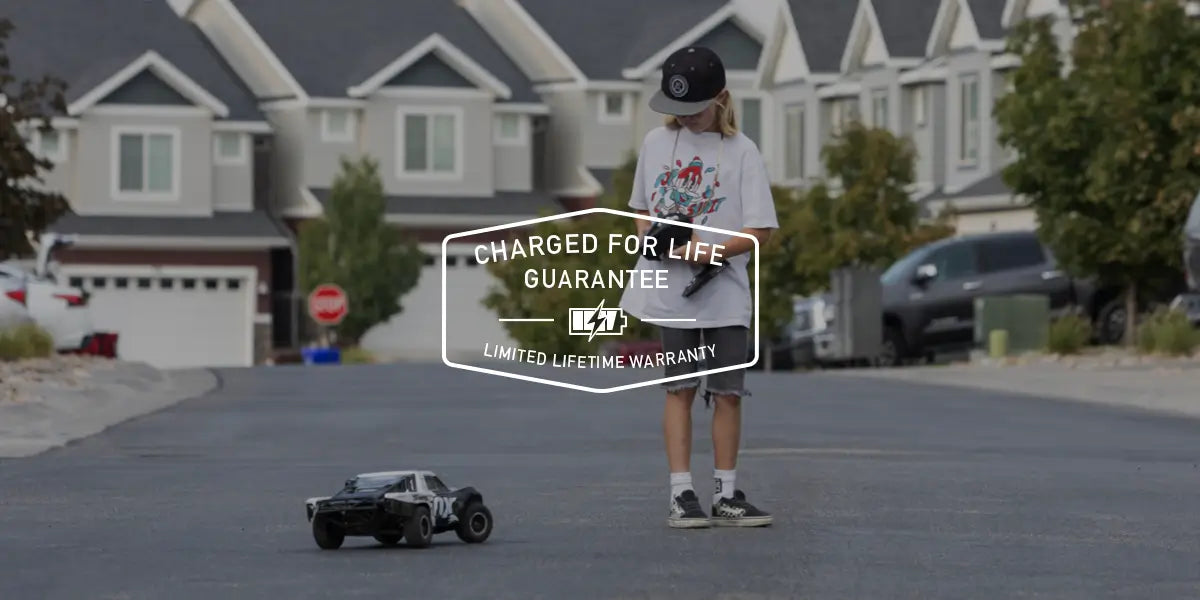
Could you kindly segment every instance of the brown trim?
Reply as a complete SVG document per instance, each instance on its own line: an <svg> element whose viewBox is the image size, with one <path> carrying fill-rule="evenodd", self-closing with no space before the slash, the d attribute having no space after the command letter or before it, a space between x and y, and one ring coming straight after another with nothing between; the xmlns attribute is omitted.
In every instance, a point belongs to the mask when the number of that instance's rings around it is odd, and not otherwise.
<svg viewBox="0 0 1200 600"><path fill-rule="evenodd" d="M260 251L187 251L131 249L92 249L67 247L55 251L55 259L62 264L137 265L162 266L250 266L256 269L259 282L266 282L269 287L272 281L270 252L266 250ZM257 313L269 313L273 312L270 294L258 294L256 289Z"/></svg>

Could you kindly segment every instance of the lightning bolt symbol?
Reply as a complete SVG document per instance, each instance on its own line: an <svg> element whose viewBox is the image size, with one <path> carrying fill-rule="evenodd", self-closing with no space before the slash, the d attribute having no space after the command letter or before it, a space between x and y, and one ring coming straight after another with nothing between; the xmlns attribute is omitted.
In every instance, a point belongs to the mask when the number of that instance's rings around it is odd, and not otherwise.
<svg viewBox="0 0 1200 600"><path fill-rule="evenodd" d="M605 302L603 298L600 304L597 308L596 306L594 316L586 323L591 326L591 333L589 336L589 343L593 339L604 320L602 314Z"/></svg>

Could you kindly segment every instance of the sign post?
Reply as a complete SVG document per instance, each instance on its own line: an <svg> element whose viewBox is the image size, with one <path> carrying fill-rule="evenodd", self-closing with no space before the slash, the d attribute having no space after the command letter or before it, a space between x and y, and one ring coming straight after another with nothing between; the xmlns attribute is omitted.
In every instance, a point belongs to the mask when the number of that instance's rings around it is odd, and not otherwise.
<svg viewBox="0 0 1200 600"><path fill-rule="evenodd" d="M322 342L325 347L329 347L330 341L329 329L341 323L348 313L348 298L346 292L336 284L329 283L318 285L310 294L308 300L308 308L310 317L322 328Z"/></svg>

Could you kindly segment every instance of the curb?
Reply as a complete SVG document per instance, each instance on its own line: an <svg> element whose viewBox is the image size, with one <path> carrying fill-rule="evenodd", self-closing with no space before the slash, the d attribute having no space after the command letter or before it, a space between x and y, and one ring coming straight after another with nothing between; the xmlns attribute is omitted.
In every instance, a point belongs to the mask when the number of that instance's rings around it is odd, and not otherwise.
<svg viewBox="0 0 1200 600"><path fill-rule="evenodd" d="M219 388L220 381L216 373L208 369L193 369L160 371L143 363L123 363L111 369L93 371L88 385L76 389L57 383L35 383L27 389L41 398L37 402L0 404L0 458L25 458L95 435L117 424L153 413L183 401L202 397Z"/></svg>

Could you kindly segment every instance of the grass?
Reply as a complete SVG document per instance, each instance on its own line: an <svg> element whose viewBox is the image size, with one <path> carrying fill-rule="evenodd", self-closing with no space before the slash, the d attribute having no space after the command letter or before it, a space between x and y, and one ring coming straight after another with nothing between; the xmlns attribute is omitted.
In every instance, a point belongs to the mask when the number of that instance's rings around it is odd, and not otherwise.
<svg viewBox="0 0 1200 600"><path fill-rule="evenodd" d="M45 358L51 356L54 352L54 341L50 334L35 324L27 324L9 329L0 331L0 360L7 361L15 361L36 358Z"/></svg>
<svg viewBox="0 0 1200 600"><path fill-rule="evenodd" d="M352 347L341 350L341 362L344 364L372 364L376 362L374 356L366 350L359 347Z"/></svg>

